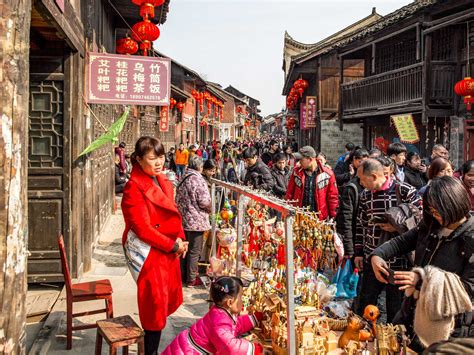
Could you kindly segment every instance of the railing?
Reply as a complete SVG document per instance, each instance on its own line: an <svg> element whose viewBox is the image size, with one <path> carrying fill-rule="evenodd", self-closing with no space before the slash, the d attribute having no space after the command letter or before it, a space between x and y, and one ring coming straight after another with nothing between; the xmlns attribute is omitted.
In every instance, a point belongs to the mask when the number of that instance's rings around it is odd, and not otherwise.
<svg viewBox="0 0 474 355"><path fill-rule="evenodd" d="M410 66L368 77L361 80L355 81L341 85L343 106L343 114L349 114L367 110L373 110L417 102L421 103L423 92L423 62ZM455 79L455 64L451 62L432 62L431 87L430 104L447 105L452 104L454 95L453 90Z"/></svg>

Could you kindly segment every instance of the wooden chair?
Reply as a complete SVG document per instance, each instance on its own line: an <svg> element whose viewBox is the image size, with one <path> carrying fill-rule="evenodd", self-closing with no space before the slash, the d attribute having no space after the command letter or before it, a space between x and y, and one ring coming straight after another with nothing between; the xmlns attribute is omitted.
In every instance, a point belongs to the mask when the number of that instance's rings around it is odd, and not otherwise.
<svg viewBox="0 0 474 355"><path fill-rule="evenodd" d="M122 354L128 355L128 346L137 343L138 345L138 355L144 355L144 332L133 320L129 315L98 321L97 322L97 333L95 355L101 355L102 349L102 338L106 341L109 346L109 355L116 355L118 347L123 347Z"/></svg>
<svg viewBox="0 0 474 355"><path fill-rule="evenodd" d="M72 327L73 318L96 314L102 313L106 313L107 318L113 318L112 286L109 280L107 279L96 281L72 284L66 256L64 240L61 234L58 237L58 241L61 259L62 270L65 282L67 303L67 350L72 349L72 330L79 330L96 328L98 324L85 324ZM98 300L101 299L105 300L105 308L101 309L77 313L73 313L73 303L94 300Z"/></svg>

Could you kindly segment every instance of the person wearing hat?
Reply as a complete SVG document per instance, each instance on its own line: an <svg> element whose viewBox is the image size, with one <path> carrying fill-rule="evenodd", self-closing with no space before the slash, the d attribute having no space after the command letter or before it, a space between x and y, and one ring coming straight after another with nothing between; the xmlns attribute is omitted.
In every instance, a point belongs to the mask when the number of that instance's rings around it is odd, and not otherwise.
<svg viewBox="0 0 474 355"><path fill-rule="evenodd" d="M335 176L331 169L322 166L316 159L317 155L315 149L310 146L304 146L298 151L301 156L300 166L295 168L290 178L286 195L286 199L292 204L296 206L309 208L310 211L317 212L320 219L335 218L338 205L338 191Z"/></svg>

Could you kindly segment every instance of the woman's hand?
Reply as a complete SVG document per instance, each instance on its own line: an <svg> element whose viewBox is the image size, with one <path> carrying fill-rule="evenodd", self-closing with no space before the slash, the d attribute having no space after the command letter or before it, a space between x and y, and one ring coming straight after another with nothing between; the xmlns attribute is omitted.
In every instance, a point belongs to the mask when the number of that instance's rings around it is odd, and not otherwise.
<svg viewBox="0 0 474 355"><path fill-rule="evenodd" d="M388 283L387 279L389 275L388 269L389 269L387 264L385 260L384 260L378 256L372 256L371 258L371 262L374 273L378 281L385 284L389 284ZM386 277L383 276L385 275Z"/></svg>
<svg viewBox="0 0 474 355"><path fill-rule="evenodd" d="M381 223L379 224L375 224L378 226L383 230L387 232L396 232L397 230L396 228L389 223Z"/></svg>
<svg viewBox="0 0 474 355"><path fill-rule="evenodd" d="M188 249L189 242L184 242L181 238L177 238L176 241L178 244L178 249L176 252L176 253L178 256L182 256L184 258Z"/></svg>
<svg viewBox="0 0 474 355"><path fill-rule="evenodd" d="M396 285L400 285L399 290L400 290L404 291L410 289L414 289L417 284L419 280L419 275L416 273L412 271L397 271L394 273L395 283Z"/></svg>

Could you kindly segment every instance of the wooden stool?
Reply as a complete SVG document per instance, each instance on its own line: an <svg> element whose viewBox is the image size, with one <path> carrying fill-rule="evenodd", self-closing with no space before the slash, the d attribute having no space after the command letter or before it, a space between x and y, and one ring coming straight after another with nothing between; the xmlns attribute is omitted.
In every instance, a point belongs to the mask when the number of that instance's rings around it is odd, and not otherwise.
<svg viewBox="0 0 474 355"><path fill-rule="evenodd" d="M117 348L123 347L123 354L128 355L128 346L137 343L138 345L138 355L144 355L144 332L134 321L129 315L97 321L97 329L96 346L95 355L101 355L102 345L102 339L104 338L110 348L109 354L113 355L117 354Z"/></svg>

